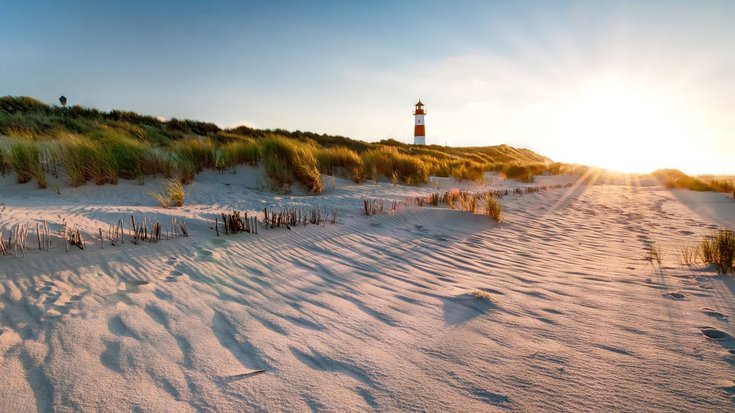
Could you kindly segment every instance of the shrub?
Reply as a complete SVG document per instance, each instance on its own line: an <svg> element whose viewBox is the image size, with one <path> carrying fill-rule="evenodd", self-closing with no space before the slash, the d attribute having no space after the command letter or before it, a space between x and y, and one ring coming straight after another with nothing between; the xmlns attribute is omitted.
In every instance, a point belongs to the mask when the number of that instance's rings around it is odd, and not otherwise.
<svg viewBox="0 0 735 413"><path fill-rule="evenodd" d="M315 145L300 142L277 135L271 135L262 141L263 160L265 165L266 174L279 187L298 181L302 183L313 193L320 193L322 189L322 182L317 163Z"/></svg>
<svg viewBox="0 0 735 413"><path fill-rule="evenodd" d="M714 233L704 238L699 245L699 251L702 258L705 263L711 264L715 265L719 274L725 274L732 272L735 259L735 232L727 229L721 229Z"/></svg>
<svg viewBox="0 0 735 413"><path fill-rule="evenodd" d="M166 187L160 192L150 192L149 195L158 202L163 208L176 207L180 207L184 205L185 193L182 182L177 179L168 179L166 182Z"/></svg>

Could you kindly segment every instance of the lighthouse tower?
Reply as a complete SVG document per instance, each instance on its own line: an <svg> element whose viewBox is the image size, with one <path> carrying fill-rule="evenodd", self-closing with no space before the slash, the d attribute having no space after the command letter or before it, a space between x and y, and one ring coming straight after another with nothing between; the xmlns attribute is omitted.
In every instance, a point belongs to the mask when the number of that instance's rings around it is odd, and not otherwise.
<svg viewBox="0 0 735 413"><path fill-rule="evenodd" d="M425 124L424 117L426 113L423 107L424 107L423 103L419 100L417 104L415 105L415 109L413 114L415 118L414 139L414 145L425 145L426 143Z"/></svg>

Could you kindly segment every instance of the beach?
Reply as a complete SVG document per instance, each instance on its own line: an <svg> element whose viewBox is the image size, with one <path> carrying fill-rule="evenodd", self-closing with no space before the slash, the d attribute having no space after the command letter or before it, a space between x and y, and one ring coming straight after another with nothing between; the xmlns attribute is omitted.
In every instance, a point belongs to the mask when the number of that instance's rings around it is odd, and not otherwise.
<svg viewBox="0 0 735 413"><path fill-rule="evenodd" d="M31 223L26 257L0 256L0 411L206 412L281 411L548 411L552 412L643 411L735 411L733 374L735 343L729 317L735 314L734 281L701 264L686 266L679 261L678 250L718 228L735 228L735 203L725 194L670 190L651 182L581 183L578 176L540 176L531 184L494 177L481 183L434 177L424 186L357 183L324 176L324 192L316 197L298 189L287 195L265 188L260 170L240 166L235 174L206 171L185 187L187 195L183 208L161 209L148 193L164 184L159 178L142 185L122 179L119 185L60 187L60 193L15 183L11 175L0 179L0 225L6 235L13 224ZM320 223L234 234L215 233L214 218L235 210L262 217L263 208L274 211L287 207L321 210L337 218ZM499 199L506 217L500 224L483 215L407 201L459 188L470 191L510 191ZM185 221L188 235L134 244L126 232L131 214L138 220ZM65 248L58 233L64 222L80 226L87 241L86 249ZM125 244L114 246L95 235L117 221L125 222ZM35 223L47 221L54 235L48 252L35 247ZM395 209L369 216L362 213L365 198L399 202ZM646 255L652 245L661 250L660 264ZM547 189L525 194L522 188L543 186Z"/></svg>

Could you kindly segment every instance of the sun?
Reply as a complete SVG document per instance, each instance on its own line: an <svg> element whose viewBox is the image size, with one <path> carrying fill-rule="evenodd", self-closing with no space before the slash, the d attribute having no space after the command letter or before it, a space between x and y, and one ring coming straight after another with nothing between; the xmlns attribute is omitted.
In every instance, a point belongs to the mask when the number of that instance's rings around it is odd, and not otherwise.
<svg viewBox="0 0 735 413"><path fill-rule="evenodd" d="M564 102L557 110L556 138L563 147L567 160L576 159L580 162L622 172L649 172L659 168L670 167L675 162L680 162L683 148L690 143L685 122L686 117L671 97L619 80L604 80L590 83Z"/></svg>

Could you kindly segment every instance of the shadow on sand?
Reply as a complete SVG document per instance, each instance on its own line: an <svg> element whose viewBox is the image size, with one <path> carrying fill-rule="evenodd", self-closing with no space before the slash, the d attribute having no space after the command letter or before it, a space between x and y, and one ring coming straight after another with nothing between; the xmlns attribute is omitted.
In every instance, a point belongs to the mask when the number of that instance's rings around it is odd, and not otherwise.
<svg viewBox="0 0 735 413"><path fill-rule="evenodd" d="M468 293L464 293L455 297L442 297L443 305L443 314L445 325L457 325L465 323L481 315L486 314L498 308L495 304L489 301L478 298Z"/></svg>

